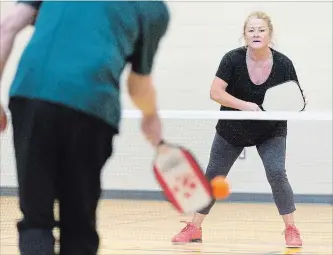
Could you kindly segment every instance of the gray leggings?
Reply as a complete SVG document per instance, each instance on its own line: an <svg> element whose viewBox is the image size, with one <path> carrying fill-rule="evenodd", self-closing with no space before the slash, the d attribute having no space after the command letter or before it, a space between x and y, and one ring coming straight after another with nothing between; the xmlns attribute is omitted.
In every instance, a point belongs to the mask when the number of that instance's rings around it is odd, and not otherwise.
<svg viewBox="0 0 333 255"><path fill-rule="evenodd" d="M274 200L280 214L283 215L291 213L295 211L295 207L292 189L287 178L285 167L286 143L286 137L274 137L257 146L257 150L262 160L266 172L266 176L272 190ZM229 143L216 133L215 136L210 153L210 157L206 172L206 177L210 180L219 175L227 176L232 166L239 156L243 149L243 147L237 147ZM207 215L215 203L214 199L211 204L202 210L198 211L198 213Z"/></svg>

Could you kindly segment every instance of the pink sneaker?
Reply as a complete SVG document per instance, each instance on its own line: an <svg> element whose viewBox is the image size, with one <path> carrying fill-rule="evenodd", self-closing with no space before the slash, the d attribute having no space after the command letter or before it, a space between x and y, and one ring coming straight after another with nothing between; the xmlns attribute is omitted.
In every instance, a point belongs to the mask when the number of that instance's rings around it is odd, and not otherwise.
<svg viewBox="0 0 333 255"><path fill-rule="evenodd" d="M286 247L289 248L298 248L302 247L302 242L299 230L293 225L288 225L290 226L286 227L285 231L284 231L286 243Z"/></svg>
<svg viewBox="0 0 333 255"><path fill-rule="evenodd" d="M180 221L182 222L186 224L186 225L177 235L172 238L172 242L176 244L179 243L189 243L193 242L202 243L202 228L198 229L195 225L190 222Z"/></svg>

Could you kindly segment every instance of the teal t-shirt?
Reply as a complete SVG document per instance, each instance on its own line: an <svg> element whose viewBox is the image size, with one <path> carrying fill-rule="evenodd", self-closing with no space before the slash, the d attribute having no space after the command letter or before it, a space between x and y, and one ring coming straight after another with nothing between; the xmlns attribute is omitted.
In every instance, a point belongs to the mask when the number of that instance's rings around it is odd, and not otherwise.
<svg viewBox="0 0 333 255"><path fill-rule="evenodd" d="M123 70L129 62L133 71L140 74L150 74L153 68L154 58L160 41L167 29L169 18L168 10L164 2L152 1L24 1L18 1L31 5L38 10L37 18L34 22L35 29L30 41L22 54L10 92L10 97L22 97L42 100L63 105L81 111L99 118L118 129L121 114L119 82Z"/></svg>

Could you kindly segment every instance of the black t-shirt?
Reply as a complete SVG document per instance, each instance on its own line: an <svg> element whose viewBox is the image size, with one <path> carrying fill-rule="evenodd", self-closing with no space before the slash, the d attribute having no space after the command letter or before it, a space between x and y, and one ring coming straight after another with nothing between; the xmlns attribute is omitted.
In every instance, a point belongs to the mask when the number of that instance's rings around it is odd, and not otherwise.
<svg viewBox="0 0 333 255"><path fill-rule="evenodd" d="M273 66L269 77L262 85L255 85L250 79L246 63L246 47L241 47L230 51L223 56L216 74L216 76L223 80L228 84L226 92L239 99L261 105L263 102L265 93L267 89L280 83L290 80L298 81L295 69L291 60L283 54L271 48L273 56ZM287 121L243 120L219 120L216 126L216 130L218 134L232 144L238 146L244 146L244 147L257 145L272 137L279 136L287 136ZM221 112L227 110L236 111L238 110L222 106L220 108Z"/></svg>

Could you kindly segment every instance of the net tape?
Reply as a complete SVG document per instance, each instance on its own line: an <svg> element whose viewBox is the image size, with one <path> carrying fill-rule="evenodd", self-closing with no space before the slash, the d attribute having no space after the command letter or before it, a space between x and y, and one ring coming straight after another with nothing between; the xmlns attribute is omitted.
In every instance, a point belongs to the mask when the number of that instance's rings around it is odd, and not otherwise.
<svg viewBox="0 0 333 255"><path fill-rule="evenodd" d="M158 111L160 118L165 119L189 119L216 120L220 119L241 120L280 120L303 121L332 121L332 112L319 112L313 111L305 112L301 112L281 111L283 112L273 111L269 112L261 111L256 112L252 111L207 111L193 110L189 111L179 110L162 110ZM122 110L122 118L127 119L137 119L142 117L141 111L136 110ZM8 110L7 115L10 119L10 113Z"/></svg>

